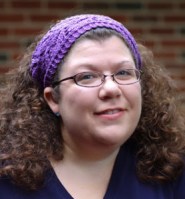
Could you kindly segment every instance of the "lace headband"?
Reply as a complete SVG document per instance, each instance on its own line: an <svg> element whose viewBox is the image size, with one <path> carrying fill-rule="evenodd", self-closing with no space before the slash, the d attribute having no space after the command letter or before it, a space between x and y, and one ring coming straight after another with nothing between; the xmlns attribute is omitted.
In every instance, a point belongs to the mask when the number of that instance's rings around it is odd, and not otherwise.
<svg viewBox="0 0 185 199"><path fill-rule="evenodd" d="M70 17L60 21L49 30L41 40L36 47L35 51L33 53L30 67L30 71L33 78L40 84L41 88L44 88L51 85L56 71L59 64L67 53L74 42L82 35L86 32L92 29L99 28L105 28L112 29L119 33L127 44L131 51L136 62L136 68L139 69L141 68L141 58L138 50L137 45L135 40L131 34L122 24L115 20L109 17L101 15L86 14L84 15L78 15Z"/></svg>

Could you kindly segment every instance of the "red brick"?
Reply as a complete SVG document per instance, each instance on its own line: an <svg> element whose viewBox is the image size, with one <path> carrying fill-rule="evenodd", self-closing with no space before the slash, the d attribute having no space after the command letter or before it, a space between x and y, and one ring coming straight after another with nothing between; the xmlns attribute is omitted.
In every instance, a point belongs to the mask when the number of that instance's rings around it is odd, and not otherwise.
<svg viewBox="0 0 185 199"><path fill-rule="evenodd" d="M185 23L185 16L181 15L176 15L174 16L168 16L164 17L164 21L167 22L181 22Z"/></svg>
<svg viewBox="0 0 185 199"><path fill-rule="evenodd" d="M179 76L178 79L184 81L185 81L185 73L183 76L183 74ZM184 85L185 85L185 84L184 83Z"/></svg>
<svg viewBox="0 0 185 199"><path fill-rule="evenodd" d="M6 36L8 33L8 29L4 28L0 28L0 36Z"/></svg>
<svg viewBox="0 0 185 199"><path fill-rule="evenodd" d="M153 28L149 30L150 33L155 34L173 34L175 32L174 29L168 28Z"/></svg>
<svg viewBox="0 0 185 199"><path fill-rule="evenodd" d="M147 15L145 16L137 15L133 17L133 21L136 22L154 22L158 21L158 17L157 16Z"/></svg>
<svg viewBox="0 0 185 199"><path fill-rule="evenodd" d="M173 40L175 41L169 40L165 40L167 41L162 41L161 44L162 46L173 47L185 47L185 40Z"/></svg>
<svg viewBox="0 0 185 199"><path fill-rule="evenodd" d="M77 7L78 4L74 2L65 2L53 1L49 1L48 4L49 9L65 9L63 8L68 9L75 9L73 8Z"/></svg>
<svg viewBox="0 0 185 199"><path fill-rule="evenodd" d="M98 2L87 2L89 3L83 2L82 5L83 8L86 9L104 9L109 8L109 4L108 3Z"/></svg>
<svg viewBox="0 0 185 199"><path fill-rule="evenodd" d="M155 42L153 41L148 41L150 40L142 42L143 44L149 48L153 48L155 46Z"/></svg>
<svg viewBox="0 0 185 199"><path fill-rule="evenodd" d="M35 1L31 0L32 1L26 0L28 1L22 0L14 0L16 1L12 1L11 4L13 8L22 8L27 9L40 8L41 5L39 1Z"/></svg>
<svg viewBox="0 0 185 199"><path fill-rule="evenodd" d="M4 6L4 2L0 2L0 8L3 8Z"/></svg>
<svg viewBox="0 0 185 199"><path fill-rule="evenodd" d="M31 28L16 28L18 29L14 29L13 32L12 30L13 34L21 36L22 36L37 35L40 31L41 33L42 28L37 29Z"/></svg>
<svg viewBox="0 0 185 199"><path fill-rule="evenodd" d="M185 3L181 3L179 6L180 9L184 9L185 7Z"/></svg>
<svg viewBox="0 0 185 199"><path fill-rule="evenodd" d="M19 46L20 45L16 42L2 42L1 40L0 45L0 49L17 49Z"/></svg>
<svg viewBox="0 0 185 199"><path fill-rule="evenodd" d="M30 17L33 22L51 22L51 21L59 19L59 16L55 15L51 15L47 14L49 15L31 15Z"/></svg>
<svg viewBox="0 0 185 199"><path fill-rule="evenodd" d="M180 75L182 76L171 74L170 76L175 80L181 81L185 81L185 75Z"/></svg>
<svg viewBox="0 0 185 199"><path fill-rule="evenodd" d="M147 7L150 9L155 9L159 10L172 9L173 8L173 4L171 3L149 3Z"/></svg>
<svg viewBox="0 0 185 199"><path fill-rule="evenodd" d="M3 68L1 65L0 69L0 73L1 75L7 73L10 69L11 68L4 66Z"/></svg>
<svg viewBox="0 0 185 199"><path fill-rule="evenodd" d="M0 22L22 22L24 19L23 15L17 14L0 14Z"/></svg>
<svg viewBox="0 0 185 199"><path fill-rule="evenodd" d="M184 71L185 66L185 62L184 64L177 63L176 62L174 66L174 63L170 62L166 64L166 67L171 70L171 69L175 68L176 70L180 70Z"/></svg>
<svg viewBox="0 0 185 199"><path fill-rule="evenodd" d="M184 88L183 84L180 84L183 86L178 86L177 88L177 92L181 93L185 92L185 86ZM184 100L185 100L185 99L184 98Z"/></svg>
<svg viewBox="0 0 185 199"><path fill-rule="evenodd" d="M22 55L23 57L23 52L16 52L12 54L11 58L12 60L16 60L21 59Z"/></svg>
<svg viewBox="0 0 185 199"><path fill-rule="evenodd" d="M176 53L172 52L154 52L155 57L161 59L165 59L163 58L167 59L166 58L171 59L175 60L173 59L176 58L177 54L176 56Z"/></svg>
<svg viewBox="0 0 185 199"><path fill-rule="evenodd" d="M128 28L129 30L133 35L140 34L144 33L144 30L141 28Z"/></svg>
<svg viewBox="0 0 185 199"><path fill-rule="evenodd" d="M126 23L128 20L128 19L125 15L121 15L111 14L109 16L114 19L122 23Z"/></svg>

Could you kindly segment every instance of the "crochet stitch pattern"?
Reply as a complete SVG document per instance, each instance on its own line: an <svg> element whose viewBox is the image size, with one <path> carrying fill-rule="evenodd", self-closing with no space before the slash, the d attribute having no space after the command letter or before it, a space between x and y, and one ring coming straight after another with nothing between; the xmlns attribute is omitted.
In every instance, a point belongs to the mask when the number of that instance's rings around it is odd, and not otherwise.
<svg viewBox="0 0 185 199"><path fill-rule="evenodd" d="M135 40L131 34L122 24L115 20L107 16L99 15L87 14L82 15L78 15L70 17L60 21L50 29L37 45L35 50L33 53L30 67L30 71L32 76L40 85L42 89L46 87L51 85L54 76L58 66L73 44L78 38L86 32L92 29L99 28L105 28L112 29L119 33L127 44L131 51L133 55L136 62L136 68L141 70L141 58L138 50L137 45Z"/></svg>

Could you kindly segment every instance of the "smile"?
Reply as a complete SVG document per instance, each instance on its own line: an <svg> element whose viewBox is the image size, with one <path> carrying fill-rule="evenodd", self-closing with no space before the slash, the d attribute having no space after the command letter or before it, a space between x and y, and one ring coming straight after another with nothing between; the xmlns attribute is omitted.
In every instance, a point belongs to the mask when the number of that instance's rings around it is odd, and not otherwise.
<svg viewBox="0 0 185 199"><path fill-rule="evenodd" d="M102 119L105 120L116 120L122 117L122 116L124 112L124 110L120 108L115 108L117 109L108 109L101 111L95 114L98 116Z"/></svg>
<svg viewBox="0 0 185 199"><path fill-rule="evenodd" d="M117 109L113 110L107 110L101 113L102 114L106 114L110 115L120 112L120 109Z"/></svg>

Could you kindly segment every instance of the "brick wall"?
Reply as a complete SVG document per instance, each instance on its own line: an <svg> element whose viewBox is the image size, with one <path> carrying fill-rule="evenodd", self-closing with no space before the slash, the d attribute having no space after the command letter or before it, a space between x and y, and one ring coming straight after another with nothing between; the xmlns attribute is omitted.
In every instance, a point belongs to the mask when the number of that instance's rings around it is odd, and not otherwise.
<svg viewBox="0 0 185 199"><path fill-rule="evenodd" d="M53 21L64 17L76 12L92 12L110 15L112 17L124 23L136 37L140 41L152 49L156 57L156 59L168 68L171 75L175 80L179 94L177 97L183 102L185 107L185 0L112 0L44 0L0 0L0 82L3 82L3 74L11 68L12 68L18 56L24 53L25 48L29 45L32 40L41 30L49 25Z"/></svg>

